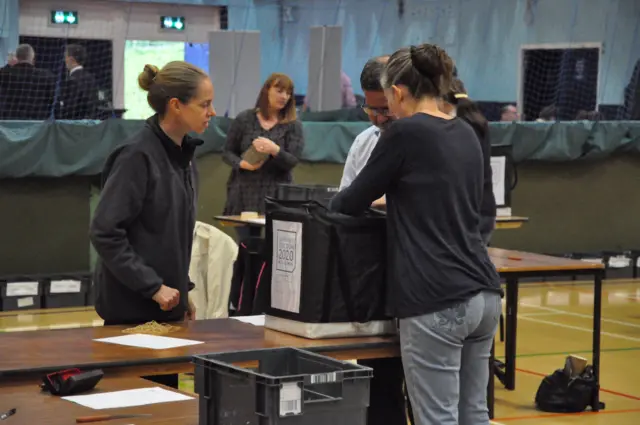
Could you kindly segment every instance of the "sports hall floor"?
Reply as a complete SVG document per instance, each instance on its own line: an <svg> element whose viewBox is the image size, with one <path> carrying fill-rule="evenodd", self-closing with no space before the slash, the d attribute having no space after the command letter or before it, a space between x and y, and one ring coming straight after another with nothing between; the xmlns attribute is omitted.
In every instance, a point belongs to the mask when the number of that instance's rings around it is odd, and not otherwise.
<svg viewBox="0 0 640 425"><path fill-rule="evenodd" d="M530 425L534 424L631 425L640 425L640 369L634 359L640 352L640 280L610 280L605 283L603 293L602 345L601 368L601 400L606 403L606 409L598 413L588 413L564 415L542 413L535 410L533 403L535 393L543 377L562 367L565 357L569 354L581 355L591 360L593 291L591 282L525 283L521 285L518 323L517 372L516 391L507 391L496 381L496 417L494 424ZM0 331L29 331L38 329L101 326L102 322L91 308L44 310L17 313L11 312L0 313ZM192 390L192 382L186 375L181 381L182 390ZM497 342L496 354L502 357L504 344Z"/></svg>

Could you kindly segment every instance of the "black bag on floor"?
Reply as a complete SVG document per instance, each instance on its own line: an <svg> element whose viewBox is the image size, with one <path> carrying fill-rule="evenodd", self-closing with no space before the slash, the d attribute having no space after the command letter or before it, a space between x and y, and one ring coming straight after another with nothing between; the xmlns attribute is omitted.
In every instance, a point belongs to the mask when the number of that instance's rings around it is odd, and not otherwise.
<svg viewBox="0 0 640 425"><path fill-rule="evenodd" d="M544 378L536 394L535 400L536 406L539 410L546 412L561 413L577 413L585 411L587 407L592 406L595 391L597 390L597 385L592 366L587 366L581 374L575 377L571 377L564 369L558 369L552 374ZM604 403L600 403L600 409L604 408Z"/></svg>
<svg viewBox="0 0 640 425"><path fill-rule="evenodd" d="M363 323L379 320L390 320L385 313L386 285L386 215L371 211L360 217L353 217L331 212L320 203L312 201L285 201L266 198L265 268L260 285L269 300L266 313L272 316L308 323Z"/></svg>

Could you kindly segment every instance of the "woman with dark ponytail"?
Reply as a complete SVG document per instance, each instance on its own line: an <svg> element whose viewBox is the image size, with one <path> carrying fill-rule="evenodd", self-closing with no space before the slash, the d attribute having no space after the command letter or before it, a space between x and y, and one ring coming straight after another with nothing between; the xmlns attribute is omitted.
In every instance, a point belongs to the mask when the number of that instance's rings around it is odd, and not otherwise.
<svg viewBox="0 0 640 425"><path fill-rule="evenodd" d="M493 232L495 228L496 216L496 206L495 197L493 191L491 161L491 142L488 122L482 113L478 105L469 98L463 83L459 79L455 78L452 83L450 91L443 98L441 110L446 113L460 118L468 123L477 135L482 150L484 167L483 186L483 193L480 211L480 232L485 243L489 244Z"/></svg>
<svg viewBox="0 0 640 425"><path fill-rule="evenodd" d="M416 425L489 425L486 394L489 375L489 359L501 309L501 291L499 278L480 233L480 212L483 195L483 155L475 133L465 121L442 112L439 107L442 97L449 93L452 80L453 62L446 52L435 45L424 44L401 49L393 54L386 65L381 81L391 112L398 117L382 134L366 165L351 184L333 198L330 209L345 214L355 215L366 211L373 201L386 194L388 255L387 311L399 319L400 344L406 382Z"/></svg>

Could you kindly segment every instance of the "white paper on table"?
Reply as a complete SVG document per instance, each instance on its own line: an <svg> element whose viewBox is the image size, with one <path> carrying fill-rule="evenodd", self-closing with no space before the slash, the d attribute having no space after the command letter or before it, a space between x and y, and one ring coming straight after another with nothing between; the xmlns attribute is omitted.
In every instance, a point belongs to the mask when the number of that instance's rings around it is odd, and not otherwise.
<svg viewBox="0 0 640 425"><path fill-rule="evenodd" d="M194 397L171 391L158 387L145 388L103 393L86 395L62 397L62 399L96 410L121 408L147 405L161 403L191 400Z"/></svg>
<svg viewBox="0 0 640 425"><path fill-rule="evenodd" d="M202 341L198 341L162 336L139 334L131 334L127 335L98 339L94 341L142 348L157 349L168 349L200 344L202 344Z"/></svg>
<svg viewBox="0 0 640 425"><path fill-rule="evenodd" d="M493 194L494 192L495 201L497 206L501 206L505 205L505 188L506 184L505 180L506 176L506 157L502 156L492 156L490 161L492 172Z"/></svg>
<svg viewBox="0 0 640 425"><path fill-rule="evenodd" d="M264 326L265 324L265 315L256 315L254 316L248 316L232 317L232 319L236 320L256 326Z"/></svg>

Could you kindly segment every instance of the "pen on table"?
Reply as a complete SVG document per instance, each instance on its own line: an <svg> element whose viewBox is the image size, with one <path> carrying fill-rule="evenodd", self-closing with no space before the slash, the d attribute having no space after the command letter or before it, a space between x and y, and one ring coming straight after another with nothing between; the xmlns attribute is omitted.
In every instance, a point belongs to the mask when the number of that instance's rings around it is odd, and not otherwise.
<svg viewBox="0 0 640 425"><path fill-rule="evenodd" d="M523 258L510 256L506 258L509 260L519 261L523 260L521 259Z"/></svg>
<svg viewBox="0 0 640 425"><path fill-rule="evenodd" d="M101 415L80 417L76 418L76 423L91 423L95 422L108 421L117 419L140 418L153 416L150 414L125 414L121 415Z"/></svg>
<svg viewBox="0 0 640 425"><path fill-rule="evenodd" d="M18 409L14 408L2 414L0 414L0 420L4 420L15 414L17 410Z"/></svg>

